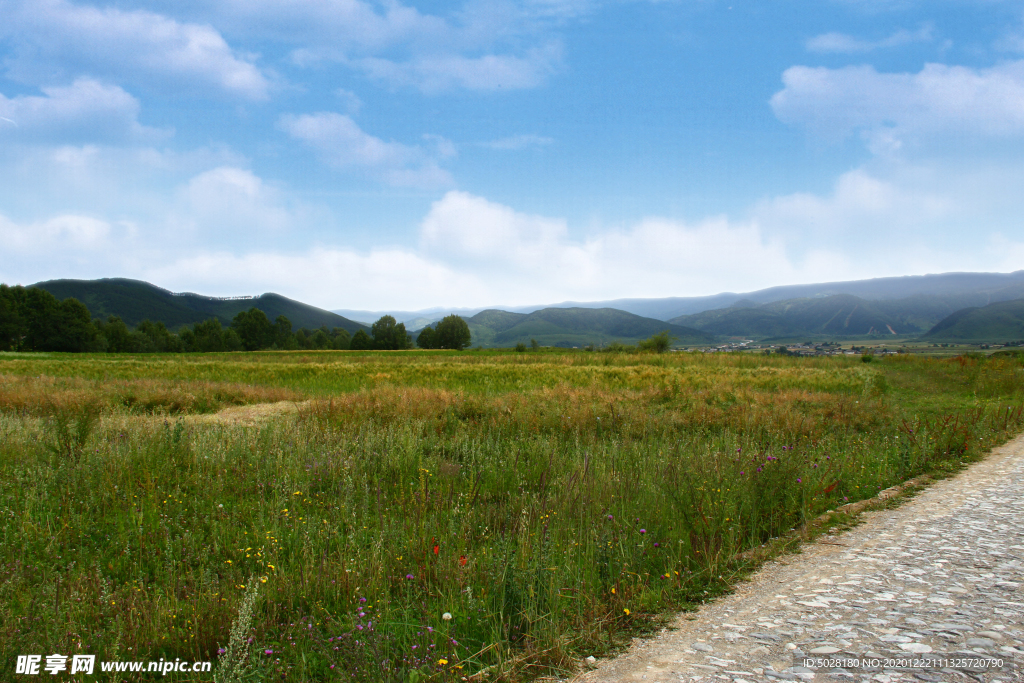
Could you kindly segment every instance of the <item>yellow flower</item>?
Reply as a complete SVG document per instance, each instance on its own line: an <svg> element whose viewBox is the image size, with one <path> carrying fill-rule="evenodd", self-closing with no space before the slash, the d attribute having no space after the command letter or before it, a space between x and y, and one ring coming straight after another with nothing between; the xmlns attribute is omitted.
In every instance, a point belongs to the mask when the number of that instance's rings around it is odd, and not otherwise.
<svg viewBox="0 0 1024 683"><path fill-rule="evenodd" d="M448 660L446 659L440 659L438 662L438 664L443 666L448 664Z"/></svg>
<svg viewBox="0 0 1024 683"><path fill-rule="evenodd" d="M276 570L275 566L271 564L266 565L271 569L274 570Z"/></svg>
<svg viewBox="0 0 1024 683"><path fill-rule="evenodd" d="M616 593L616 589L614 587L611 589L611 593L614 594Z"/></svg>
<svg viewBox="0 0 1024 683"><path fill-rule="evenodd" d="M631 612L630 611L628 608L624 608L624 610L623 610L626 615L629 616Z"/></svg>

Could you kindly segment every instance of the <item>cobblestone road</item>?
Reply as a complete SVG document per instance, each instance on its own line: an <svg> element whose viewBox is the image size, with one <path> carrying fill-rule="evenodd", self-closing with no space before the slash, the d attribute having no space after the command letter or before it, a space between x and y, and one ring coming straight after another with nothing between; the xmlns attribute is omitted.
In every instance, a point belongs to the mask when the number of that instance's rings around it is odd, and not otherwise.
<svg viewBox="0 0 1024 683"><path fill-rule="evenodd" d="M938 483L896 509L865 513L863 525L804 547L803 552L769 564L731 595L677 620L674 627L653 640L638 642L622 657L596 663L596 668L580 676L577 683L622 681L751 682L794 680L817 681L947 681L1024 682L1024 437L1019 437L955 477ZM844 660L840 669L808 666L804 658ZM886 661L911 664L909 668L884 667ZM996 666L970 667L995 658Z"/></svg>

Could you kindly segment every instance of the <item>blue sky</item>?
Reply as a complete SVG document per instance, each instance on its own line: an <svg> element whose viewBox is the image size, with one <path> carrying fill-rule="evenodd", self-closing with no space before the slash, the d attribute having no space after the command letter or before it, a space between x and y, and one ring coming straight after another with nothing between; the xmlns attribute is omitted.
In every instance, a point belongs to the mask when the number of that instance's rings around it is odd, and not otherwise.
<svg viewBox="0 0 1024 683"><path fill-rule="evenodd" d="M1024 10L1010 0L479 0L426 3L356 0L126 0L97 4L66 0L0 0L0 281L25 284L51 278L133 277L177 291L227 295L277 292L327 308L407 309L713 294L797 283L961 270L1008 271L1024 268Z"/></svg>

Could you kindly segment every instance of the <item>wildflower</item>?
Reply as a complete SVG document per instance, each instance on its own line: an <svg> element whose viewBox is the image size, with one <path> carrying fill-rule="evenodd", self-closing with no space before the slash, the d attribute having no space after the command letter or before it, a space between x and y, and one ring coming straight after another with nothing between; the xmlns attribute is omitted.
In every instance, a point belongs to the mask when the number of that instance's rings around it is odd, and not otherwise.
<svg viewBox="0 0 1024 683"><path fill-rule="evenodd" d="M443 659L438 660L438 664L443 666L448 664L448 661L449 660L441 658Z"/></svg>
<svg viewBox="0 0 1024 683"><path fill-rule="evenodd" d="M222 655L226 653L226 649L224 648L218 648L217 653L219 654L217 655Z"/></svg>
<svg viewBox="0 0 1024 683"><path fill-rule="evenodd" d="M359 600L359 602L364 603L368 600L364 597L360 597Z"/></svg>
<svg viewBox="0 0 1024 683"><path fill-rule="evenodd" d="M276 569L274 565L270 564L269 564L266 566L272 570L274 570Z"/></svg>
<svg viewBox="0 0 1024 683"><path fill-rule="evenodd" d="M798 478L796 479L797 483L802 483L802 482L801 478Z"/></svg>
<svg viewBox="0 0 1024 683"><path fill-rule="evenodd" d="M608 520L612 520L613 519L613 515L612 514L608 514L607 517Z"/></svg>
<svg viewBox="0 0 1024 683"><path fill-rule="evenodd" d="M452 619L452 615L450 612L446 612L442 614L442 619L445 621L449 621Z"/></svg>
<svg viewBox="0 0 1024 683"><path fill-rule="evenodd" d="M659 547L661 545L657 542L656 542L652 545L655 547Z"/></svg>
<svg viewBox="0 0 1024 683"><path fill-rule="evenodd" d="M406 577L407 580L412 580L414 579L414 575L412 574L407 574Z"/></svg>
<svg viewBox="0 0 1024 683"><path fill-rule="evenodd" d="M433 547L433 553L436 555L440 554L439 553L439 545L435 544Z"/></svg>
<svg viewBox="0 0 1024 683"><path fill-rule="evenodd" d="M465 555L461 555L459 559L460 566L465 566L467 563L467 559Z"/></svg>
<svg viewBox="0 0 1024 683"><path fill-rule="evenodd" d="M641 528L639 533L644 534L646 533L646 529L642 528Z"/></svg>
<svg viewBox="0 0 1024 683"><path fill-rule="evenodd" d="M628 608L624 608L624 610L623 610L626 616L629 616L631 613L629 609Z"/></svg>
<svg viewBox="0 0 1024 683"><path fill-rule="evenodd" d="M267 649L264 651L265 655L271 655L273 654L273 650L271 649Z"/></svg>
<svg viewBox="0 0 1024 683"><path fill-rule="evenodd" d="M744 471L740 471L740 473L739 473L741 476L745 474L745 472Z"/></svg>

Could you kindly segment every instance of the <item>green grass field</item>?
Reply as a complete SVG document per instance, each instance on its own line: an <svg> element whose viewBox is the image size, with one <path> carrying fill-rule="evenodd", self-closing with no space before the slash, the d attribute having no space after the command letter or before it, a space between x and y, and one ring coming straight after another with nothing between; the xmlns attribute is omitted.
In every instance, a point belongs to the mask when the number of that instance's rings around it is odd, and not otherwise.
<svg viewBox="0 0 1024 683"><path fill-rule="evenodd" d="M792 358L773 355L544 352L283 352L166 356L0 354L0 669L10 681L18 654L96 654L100 660L212 660L217 681L402 681L515 680L572 672L582 657L609 651L666 614L719 594L748 567L736 555L776 539L823 512L924 472L950 472L1015 434L1024 422L1022 364L1016 358ZM211 675L174 674L174 680L211 680Z"/></svg>

